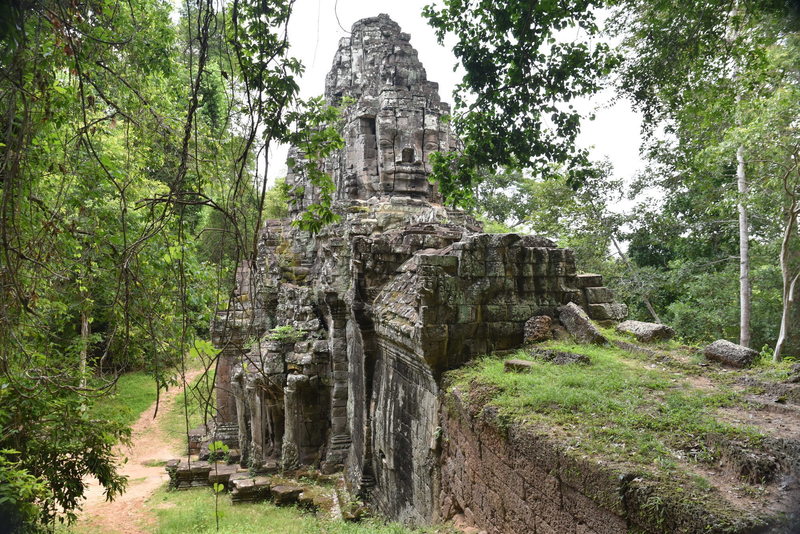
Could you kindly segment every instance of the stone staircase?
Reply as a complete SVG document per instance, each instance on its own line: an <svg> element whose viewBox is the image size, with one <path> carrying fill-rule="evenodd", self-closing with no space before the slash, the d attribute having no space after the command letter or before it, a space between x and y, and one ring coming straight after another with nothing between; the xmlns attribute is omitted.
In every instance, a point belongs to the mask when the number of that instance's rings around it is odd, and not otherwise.
<svg viewBox="0 0 800 534"><path fill-rule="evenodd" d="M299 506L310 511L330 513L337 506L338 496L335 489L300 483L290 479L275 475L253 474L237 465L232 465L221 462L211 462L199 460L175 460L167 461L166 470L170 478L170 489L183 490L198 487L208 487L217 488L221 485L221 490L229 493L233 504L270 501L279 506Z"/></svg>

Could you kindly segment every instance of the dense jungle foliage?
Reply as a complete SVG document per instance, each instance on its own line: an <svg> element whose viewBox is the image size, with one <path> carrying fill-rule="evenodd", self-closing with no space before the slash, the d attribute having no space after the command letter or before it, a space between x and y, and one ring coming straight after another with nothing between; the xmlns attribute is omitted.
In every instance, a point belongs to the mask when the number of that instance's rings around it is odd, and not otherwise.
<svg viewBox="0 0 800 534"><path fill-rule="evenodd" d="M271 143L293 143L305 151L304 167L325 195L297 224L313 232L333 220L331 180L318 170L317 161L342 144L333 126L339 113L319 99L301 102L296 81L304 66L289 54L286 28L294 6L293 0L200 0L176 6L164 0L13 0L0 4L0 504L0 517L29 529L73 518L84 492L82 477L94 474L112 498L126 487L115 467L111 446L129 437L125 424L93 417L91 407L109 391L121 371L149 372L160 389L169 386L186 353L204 337L212 314L227 305L236 264L254 257L257 230L265 219L286 213L285 187L266 188L267 152ZM602 272L637 318L662 320L673 325L686 340L700 342L720 337L771 347L788 356L799 355L800 314L793 305L800 268L797 215L800 211L800 37L795 6L782 0L694 0L673 3L642 0L572 0L565 2L443 0L423 12L440 36L455 35L455 54L467 73L457 92L453 123L464 143L464 152L435 158L437 178L449 201L466 206L493 223L545 234L575 249L582 269ZM616 176L609 164L589 161L588 152L574 146L582 118L571 103L607 86L630 98L645 117L643 150L651 165L638 177ZM623 212L618 205L627 194L635 208ZM565 41L563 31L577 29L580 39ZM205 351L205 366L212 370L215 354Z"/></svg>

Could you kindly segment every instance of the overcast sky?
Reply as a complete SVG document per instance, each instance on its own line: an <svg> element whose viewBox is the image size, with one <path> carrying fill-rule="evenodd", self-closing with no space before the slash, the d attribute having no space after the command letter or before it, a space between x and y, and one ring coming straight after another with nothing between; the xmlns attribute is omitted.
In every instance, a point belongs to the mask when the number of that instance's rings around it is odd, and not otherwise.
<svg viewBox="0 0 800 534"><path fill-rule="evenodd" d="M452 43L439 46L432 31L421 14L423 6L432 1L426 0L296 0L289 30L292 55L301 60L307 69L300 82L301 96L308 97L323 94L326 73L330 70L339 39L347 35L353 23L360 19L386 13L399 24L403 31L411 35L411 44L415 47L431 81L438 82L442 99L452 104L452 92L460 77L459 72L452 72L456 61L451 51ZM595 121L584 123L579 142L582 146L592 146L592 156L598 159L607 156L612 162L617 176L629 180L642 165L638 153L640 142L640 120L625 101L608 108L611 94L602 94L579 107L583 110L598 109ZM275 147L271 153L269 179L285 175L286 147Z"/></svg>

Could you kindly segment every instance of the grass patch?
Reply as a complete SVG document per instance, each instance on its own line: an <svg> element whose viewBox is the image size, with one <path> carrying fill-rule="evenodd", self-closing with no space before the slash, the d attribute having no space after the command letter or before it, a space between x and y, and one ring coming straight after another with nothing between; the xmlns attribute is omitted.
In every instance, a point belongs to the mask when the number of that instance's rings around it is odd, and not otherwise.
<svg viewBox="0 0 800 534"><path fill-rule="evenodd" d="M161 424L162 428L169 437L176 440L185 439L186 435L186 412L188 407L189 430L195 428L211 417L213 413L214 402L213 393L214 377L213 371L207 375L201 375L193 380L188 386L185 393L178 394L173 401L164 407L166 412Z"/></svg>
<svg viewBox="0 0 800 534"><path fill-rule="evenodd" d="M723 385L709 390L694 387L686 377L665 363L649 362L616 348L550 342L545 348L584 354L590 358L591 365L559 365L533 360L523 351L512 357L535 361L532 371L524 373L505 373L502 359L486 357L469 366L451 373L451 382L466 392L478 385L489 386L490 397L481 400L497 408L502 419L561 428L571 448L593 455L609 455L625 462L670 469L688 454L699 460L705 453L705 435L716 434L751 441L760 437L753 428L733 426L719 421L714 413L716 408L744 404L741 394Z"/></svg>
<svg viewBox="0 0 800 534"><path fill-rule="evenodd" d="M773 361L771 351L762 351L759 357L755 361L752 368L745 371L746 374L753 378L769 382L779 382L784 381L792 376L792 368L799 362L793 358L786 358L778 362Z"/></svg>
<svg viewBox="0 0 800 534"><path fill-rule="evenodd" d="M155 402L157 393L155 381L152 376L143 371L136 371L120 375L114 387L107 396L99 398L90 408L91 418L111 420L129 426L133 424L145 410ZM186 363L187 369L196 369L202 364L201 352L206 353L213 349L208 342L199 341L196 347L192 347L188 352Z"/></svg>
<svg viewBox="0 0 800 534"><path fill-rule="evenodd" d="M108 395L97 400L90 409L91 418L112 420L130 427L139 417L156 399L156 384L153 378L145 372L133 372L120 375L115 386Z"/></svg>
<svg viewBox="0 0 800 534"><path fill-rule="evenodd" d="M369 520L359 523L351 523L323 519L291 507L277 507L269 502L231 505L229 496L222 494L219 498L220 526L219 534L384 534L443 533L453 531L444 527L436 527L420 530L412 530L397 524L386 524L376 520ZM161 489L148 500L147 506L153 510L157 518L157 528L153 531L160 534L207 533L216 533L214 509L214 496L210 489L199 488L185 491L171 491Z"/></svg>

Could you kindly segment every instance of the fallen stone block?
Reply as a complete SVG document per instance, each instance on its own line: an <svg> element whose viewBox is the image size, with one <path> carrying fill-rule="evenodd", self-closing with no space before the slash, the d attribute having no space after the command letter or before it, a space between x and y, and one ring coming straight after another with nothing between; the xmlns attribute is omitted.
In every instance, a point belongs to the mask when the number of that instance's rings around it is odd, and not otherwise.
<svg viewBox="0 0 800 534"><path fill-rule="evenodd" d="M643 342L665 341L670 339L675 335L675 331L669 326L661 324L637 321L631 320L627 320L616 326L617 331L634 335L638 341Z"/></svg>
<svg viewBox="0 0 800 534"><path fill-rule="evenodd" d="M298 502L300 494L303 492L303 488L299 486L289 485L279 485L272 488L272 496L273 500L276 505L288 505L295 504Z"/></svg>
<svg viewBox="0 0 800 534"><path fill-rule="evenodd" d="M251 502L255 493L255 484L253 478L247 478L243 479L238 479L231 482L231 501L235 504L241 502Z"/></svg>
<svg viewBox="0 0 800 534"><path fill-rule="evenodd" d="M305 509L313 511L317 509L315 502L314 496L307 491L303 491L298 498L298 506Z"/></svg>
<svg viewBox="0 0 800 534"><path fill-rule="evenodd" d="M333 496L330 491L317 487L304 487L303 490L298 499L298 506L299 506L310 511L319 512L321 511L327 513L332 509L334 504L333 500Z"/></svg>
<svg viewBox="0 0 800 534"><path fill-rule="evenodd" d="M245 502L256 502L265 500L269 498L271 493L270 483L268 477L258 477L254 478L244 478L231 481L231 502L234 504Z"/></svg>
<svg viewBox="0 0 800 534"><path fill-rule="evenodd" d="M273 460L267 460L258 468L258 472L263 473L267 473L272 474L277 473L280 469L280 465L277 461Z"/></svg>
<svg viewBox="0 0 800 534"><path fill-rule="evenodd" d="M524 360L514 359L504 361L504 372L523 372L531 370L535 366L534 362Z"/></svg>
<svg viewBox="0 0 800 534"><path fill-rule="evenodd" d="M709 359L718 361L724 365L741 368L750 366L758 356L759 352L725 340L717 340L703 349L704 355Z"/></svg>
<svg viewBox="0 0 800 534"><path fill-rule="evenodd" d="M170 487L181 490L193 487L200 487L209 485L208 479L211 466L208 462L200 461L194 461L190 463L185 461L180 461L176 464L174 460L167 463L166 469L170 477Z"/></svg>
<svg viewBox="0 0 800 534"><path fill-rule="evenodd" d="M601 334L597 328L591 321L585 311L573 302L558 308L559 318L562 324L571 335L580 343L586 343L603 344L607 342L606 338Z"/></svg>
<svg viewBox="0 0 800 534"><path fill-rule="evenodd" d="M617 321L624 319L627 315L628 311L626 305L621 303L600 303L598 304L588 304L587 307L588 314L592 319L600 321L610 320Z"/></svg>
<svg viewBox="0 0 800 534"><path fill-rule="evenodd" d="M232 475L238 472L238 466L234 465L228 465L218 464L210 469L208 476L208 482L212 487L216 484L222 484L227 488L229 482Z"/></svg>
<svg viewBox="0 0 800 534"><path fill-rule="evenodd" d="M545 315L541 315L537 316L533 316L526 322L524 330L524 339L525 343L535 343L552 339L552 317Z"/></svg>
<svg viewBox="0 0 800 534"><path fill-rule="evenodd" d="M225 454L225 459L228 464L239 464L241 460L241 454L239 449L230 449L226 455Z"/></svg>
<svg viewBox="0 0 800 534"><path fill-rule="evenodd" d="M333 496L327 493L320 493L313 497L313 505L315 510L320 511L320 510L328 512L333 509L335 504Z"/></svg>
<svg viewBox="0 0 800 534"><path fill-rule="evenodd" d="M228 482L228 490L231 491L233 490L233 483L237 480L241 480L250 478L254 477L247 471L240 471L229 476Z"/></svg>
<svg viewBox="0 0 800 534"><path fill-rule="evenodd" d="M588 356L576 353L552 350L534 350L529 352L533 357L556 365L577 364L589 364L590 360Z"/></svg>

